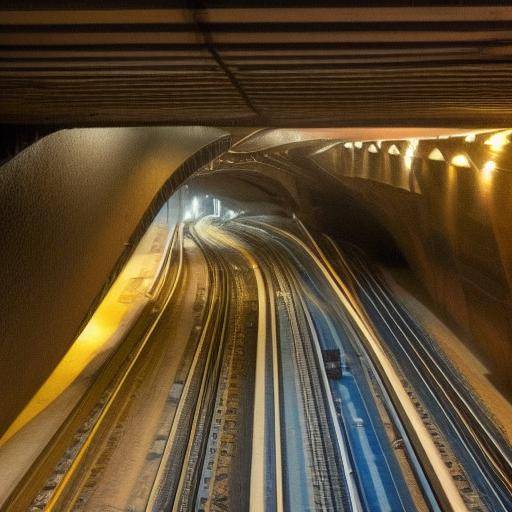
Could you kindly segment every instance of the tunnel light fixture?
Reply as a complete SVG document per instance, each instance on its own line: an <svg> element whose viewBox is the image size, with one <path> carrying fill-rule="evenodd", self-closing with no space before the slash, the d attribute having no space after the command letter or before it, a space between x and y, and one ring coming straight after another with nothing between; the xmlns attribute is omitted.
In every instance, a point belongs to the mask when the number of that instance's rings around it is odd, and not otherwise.
<svg viewBox="0 0 512 512"><path fill-rule="evenodd" d="M343 144L343 147L347 149L352 149L353 147L353 143L351 142L347 142Z"/></svg>
<svg viewBox="0 0 512 512"><path fill-rule="evenodd" d="M364 144L360 141L356 141L358 142L354 142L354 147L358 149L361 149L363 145Z"/></svg>
<svg viewBox="0 0 512 512"><path fill-rule="evenodd" d="M474 142L476 139L476 134L474 133L469 133L464 139L465 142L470 143Z"/></svg>
<svg viewBox="0 0 512 512"><path fill-rule="evenodd" d="M371 144L368 149L368 152L371 153L375 154L379 152L379 151L376 145L375 144Z"/></svg>
<svg viewBox="0 0 512 512"><path fill-rule="evenodd" d="M199 202L197 197L193 197L192 204L192 210L194 218L197 219L199 211Z"/></svg>
<svg viewBox="0 0 512 512"><path fill-rule="evenodd" d="M499 132L492 135L485 141L484 145L489 145L493 151L500 151L506 145L510 143L509 136L512 132L512 130L507 130L505 131Z"/></svg>
<svg viewBox="0 0 512 512"><path fill-rule="evenodd" d="M389 147L388 152L391 155L400 155L400 152L398 148L395 144L393 144Z"/></svg>
<svg viewBox="0 0 512 512"><path fill-rule="evenodd" d="M482 175L483 179L487 182L491 180L493 174L496 168L496 164L494 161L490 160L483 165L481 172L482 170Z"/></svg>
<svg viewBox="0 0 512 512"><path fill-rule="evenodd" d="M418 144L418 140L416 139L411 139L405 153L404 160L405 165L408 170L410 170L412 166L413 157L416 151Z"/></svg>
<svg viewBox="0 0 512 512"><path fill-rule="evenodd" d="M434 148L430 153L428 156L428 159L434 161L445 161L445 159L443 155L439 149L438 148Z"/></svg>
<svg viewBox="0 0 512 512"><path fill-rule="evenodd" d="M466 155L462 154L457 154L452 158L451 162L453 166L464 168L469 168L471 167L470 162Z"/></svg>
<svg viewBox="0 0 512 512"><path fill-rule="evenodd" d="M482 168L482 171L487 172L491 172L495 170L496 168L496 164L494 161L490 160L486 162Z"/></svg>
<svg viewBox="0 0 512 512"><path fill-rule="evenodd" d="M487 188L491 185L496 167L496 163L494 161L490 160L483 165L483 166L481 170L481 176L483 185Z"/></svg>
<svg viewBox="0 0 512 512"><path fill-rule="evenodd" d="M377 146L380 150L382 146L382 141L380 140L379 139L376 143Z"/></svg>

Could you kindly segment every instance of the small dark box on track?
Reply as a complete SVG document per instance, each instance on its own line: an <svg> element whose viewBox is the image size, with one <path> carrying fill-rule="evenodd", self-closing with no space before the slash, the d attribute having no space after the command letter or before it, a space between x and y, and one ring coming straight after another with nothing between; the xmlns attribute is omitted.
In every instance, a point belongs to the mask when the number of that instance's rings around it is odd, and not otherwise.
<svg viewBox="0 0 512 512"><path fill-rule="evenodd" d="M322 351L323 361L327 376L330 379L339 379L342 377L341 360L341 355L339 349L326 349Z"/></svg>

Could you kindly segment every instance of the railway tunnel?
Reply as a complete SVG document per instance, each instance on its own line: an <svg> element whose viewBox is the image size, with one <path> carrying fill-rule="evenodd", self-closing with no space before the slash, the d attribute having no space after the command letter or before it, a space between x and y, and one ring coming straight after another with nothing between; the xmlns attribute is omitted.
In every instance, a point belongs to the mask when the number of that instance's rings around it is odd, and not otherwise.
<svg viewBox="0 0 512 512"><path fill-rule="evenodd" d="M25 0L0 5L0 157L1 309L0 380L0 503L9 510L96 510L113 505L125 510L212 509L245 510L507 510L511 502L512 246L511 7L499 2L340 2L263 4L255 2L69 2ZM117 484L114 460L143 416L156 418L140 429L148 451L134 449L128 478ZM148 406L166 377L172 385L165 407L137 415L137 397ZM335 380L326 374L321 352L341 354ZM251 397L243 407L234 389L238 386ZM205 394L194 394L194 378L200 382ZM293 478L304 484L300 494L291 482ZM195 421L209 426L203 436Z"/></svg>

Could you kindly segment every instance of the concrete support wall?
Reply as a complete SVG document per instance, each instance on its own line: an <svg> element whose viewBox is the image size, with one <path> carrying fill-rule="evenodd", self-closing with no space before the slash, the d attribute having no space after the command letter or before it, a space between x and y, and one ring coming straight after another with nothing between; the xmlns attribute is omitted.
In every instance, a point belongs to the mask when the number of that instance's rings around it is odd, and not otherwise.
<svg viewBox="0 0 512 512"><path fill-rule="evenodd" d="M164 128L163 127L64 130L50 135L29 147L0 168L0 387L3 397L0 413L0 434L42 383L65 352L108 282L121 265L166 197L195 170L229 148L229 136L222 130L198 127Z"/></svg>

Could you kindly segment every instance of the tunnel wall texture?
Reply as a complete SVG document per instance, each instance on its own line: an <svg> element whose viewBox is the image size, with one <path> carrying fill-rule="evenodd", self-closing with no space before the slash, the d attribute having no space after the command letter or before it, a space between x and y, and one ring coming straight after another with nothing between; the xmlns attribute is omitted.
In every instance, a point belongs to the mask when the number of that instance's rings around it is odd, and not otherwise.
<svg viewBox="0 0 512 512"><path fill-rule="evenodd" d="M354 200L366 207L392 235L409 264L426 288L441 312L455 324L472 350L482 358L491 372L489 378L509 395L512 390L512 148L509 132L501 132L492 138L492 134L425 140L411 140L338 144L320 144L315 147L290 149L287 158L318 173L326 172L337 180Z"/></svg>
<svg viewBox="0 0 512 512"><path fill-rule="evenodd" d="M166 198L194 171L228 149L230 142L229 134L220 130L200 127L183 127L177 128L150 127L140 128L73 129L53 133L29 147L0 168L0 284L1 337L0 352L0 387L3 397L0 413L0 435L39 387L66 351L90 313Z"/></svg>

